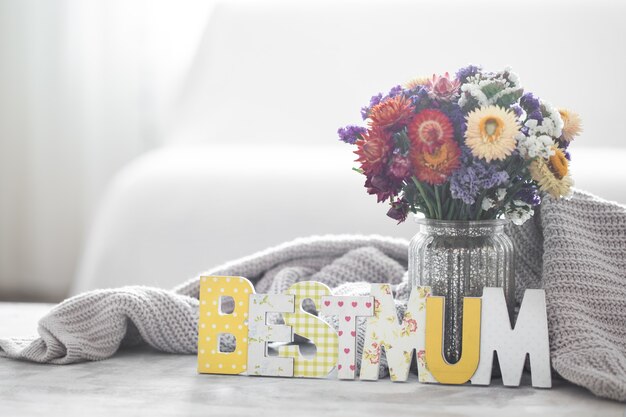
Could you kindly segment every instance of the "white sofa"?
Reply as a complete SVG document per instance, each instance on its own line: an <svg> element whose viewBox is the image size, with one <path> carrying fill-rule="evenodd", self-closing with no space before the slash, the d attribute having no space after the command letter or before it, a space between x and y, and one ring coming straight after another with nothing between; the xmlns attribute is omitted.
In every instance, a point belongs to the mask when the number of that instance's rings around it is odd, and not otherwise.
<svg viewBox="0 0 626 417"><path fill-rule="evenodd" d="M626 178L626 149L622 142L621 122L626 85L617 73L625 66L626 7L617 2L602 0L590 3L534 0L524 2L431 0L406 2L380 0L371 2L344 1L338 2L228 1L217 4L184 88L166 146L137 160L117 175L103 201L89 237L72 292L129 284L144 284L171 287L195 273L225 261L303 235L331 233L379 233L409 238L417 228L411 221L396 228L394 221L385 217L386 208L363 190L363 178L352 171L352 147L338 142L335 133L339 126L360 121L359 110L372 96L414 76L452 71L473 61L494 70L510 65L519 73L526 88L560 106L573 108L584 116L585 133L573 147L573 170L578 186L612 200L626 203L623 183Z"/></svg>

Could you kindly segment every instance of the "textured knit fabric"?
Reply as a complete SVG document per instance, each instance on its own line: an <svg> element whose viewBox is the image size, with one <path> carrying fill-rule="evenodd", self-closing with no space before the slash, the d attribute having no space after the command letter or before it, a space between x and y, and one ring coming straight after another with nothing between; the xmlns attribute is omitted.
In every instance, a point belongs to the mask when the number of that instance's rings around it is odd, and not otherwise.
<svg viewBox="0 0 626 417"><path fill-rule="evenodd" d="M563 378L587 388L598 396L626 401L626 208L577 191L571 200L545 199L539 213L522 227L511 226L508 231L517 250L516 277L518 303L525 288L546 288L552 365ZM32 340L0 340L0 356L44 363L66 364L84 360L98 360L110 357L123 345L144 342L160 350L177 353L196 353L199 280L197 276L171 291L142 287L129 287L89 292L69 299L57 306L39 322L39 338ZM410 289L407 280L407 241L376 236L323 236L296 240L210 270L204 274L245 276L255 283L257 292L281 293L295 282L313 280L327 283L337 295L369 295L369 282L389 282L394 284L399 315L403 313ZM364 319L359 322L358 348L362 350ZM386 374L386 364L381 360L381 375ZM336 326L332 317L327 320Z"/></svg>

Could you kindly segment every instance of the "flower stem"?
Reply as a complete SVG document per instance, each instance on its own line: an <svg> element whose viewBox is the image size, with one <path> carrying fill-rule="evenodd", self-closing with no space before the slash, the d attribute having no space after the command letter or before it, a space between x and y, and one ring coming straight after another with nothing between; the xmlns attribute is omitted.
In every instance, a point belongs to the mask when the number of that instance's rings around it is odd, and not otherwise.
<svg viewBox="0 0 626 417"><path fill-rule="evenodd" d="M446 216L446 220L451 220L451 217L454 210L455 204L454 200L453 200L449 202L449 204Z"/></svg>
<svg viewBox="0 0 626 417"><path fill-rule="evenodd" d="M421 183L414 177L412 177L412 180L416 186L425 202L427 206L429 215L429 218L434 218L433 209L431 202L428 195L424 189Z"/></svg>
<svg viewBox="0 0 626 417"><path fill-rule="evenodd" d="M476 200L477 206L475 214L475 220L479 220L482 210L482 204L486 194L486 190L483 190L480 195L480 198Z"/></svg>
<svg viewBox="0 0 626 417"><path fill-rule="evenodd" d="M435 195L436 199L437 207L437 215L439 220L443 219L443 214L441 201L440 192L440 187L438 186L434 186Z"/></svg>
<svg viewBox="0 0 626 417"><path fill-rule="evenodd" d="M519 181L510 188L510 190L504 200L499 204L498 211L504 212L506 206L509 202L513 200L513 199L520 189L524 186L524 182L523 181Z"/></svg>

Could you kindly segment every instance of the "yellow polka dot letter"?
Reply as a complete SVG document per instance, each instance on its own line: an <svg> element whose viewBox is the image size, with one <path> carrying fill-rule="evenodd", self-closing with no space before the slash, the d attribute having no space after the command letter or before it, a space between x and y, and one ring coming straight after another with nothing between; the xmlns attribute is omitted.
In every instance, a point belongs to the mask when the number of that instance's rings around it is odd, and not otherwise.
<svg viewBox="0 0 626 417"><path fill-rule="evenodd" d="M248 327L247 322L249 307L249 295L255 292L251 282L242 277L214 276L201 277L200 290L200 302L198 327L198 372L202 373L223 374L239 374L246 371L248 351Z"/></svg>

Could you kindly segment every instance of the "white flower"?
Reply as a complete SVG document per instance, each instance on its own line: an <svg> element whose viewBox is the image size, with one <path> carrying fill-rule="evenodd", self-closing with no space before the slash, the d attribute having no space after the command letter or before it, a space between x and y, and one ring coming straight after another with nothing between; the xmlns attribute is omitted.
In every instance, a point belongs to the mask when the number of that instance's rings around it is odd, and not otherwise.
<svg viewBox="0 0 626 417"><path fill-rule="evenodd" d="M487 197L483 198L481 206L481 207L483 211L487 211L494 207L495 205L495 201Z"/></svg>
<svg viewBox="0 0 626 417"><path fill-rule="evenodd" d="M516 88L519 88L521 84L520 85L520 80L518 74L514 72L511 71L510 68L505 69L507 70L509 74L508 78L512 86Z"/></svg>
<svg viewBox="0 0 626 417"><path fill-rule="evenodd" d="M527 136L521 133L516 136L517 142L517 146L522 156L526 159L531 159L537 157L547 159L555 153L553 147L555 144L552 138L547 135L541 135L531 134ZM537 122L533 120L529 120L527 123L532 121Z"/></svg>
<svg viewBox="0 0 626 417"><path fill-rule="evenodd" d="M468 83L461 86L461 93L467 93L477 101L481 107L489 105L489 101L485 94L482 91L479 84ZM466 100L465 94L461 94L458 104L462 107L467 103L467 98Z"/></svg>
<svg viewBox="0 0 626 417"><path fill-rule="evenodd" d="M497 201L501 201L504 200L505 196L506 196L507 190L506 188L498 188L496 191L496 195Z"/></svg>
<svg viewBox="0 0 626 417"><path fill-rule="evenodd" d="M528 119L524 124L527 128L528 126L529 131L533 131L537 128L538 124L537 120L533 119Z"/></svg>
<svg viewBox="0 0 626 417"><path fill-rule="evenodd" d="M473 98L477 103L479 107L483 107L496 104L503 97L520 91L520 86L519 77L507 67L502 71L495 73L478 73L467 78L465 82L461 87L462 94L458 101L459 106L463 107L467 105L469 97ZM488 86L497 86L499 92L488 98L482 89Z"/></svg>
<svg viewBox="0 0 626 417"><path fill-rule="evenodd" d="M558 138L562 135L562 131L564 124L561 116L557 109L548 102L541 100L540 101L543 110L549 115L543 119L542 125L546 124L546 118L548 121L548 123L552 129L552 132L547 132L545 133L555 138Z"/></svg>
<svg viewBox="0 0 626 417"><path fill-rule="evenodd" d="M534 215L534 211L532 207L524 202L520 200L514 200L509 204L504 213L504 218L511 220L514 224L519 226L523 224Z"/></svg>
<svg viewBox="0 0 626 417"><path fill-rule="evenodd" d="M540 125L536 119L528 119L524 124L528 129L528 134L537 136L544 135L557 139L561 136L563 127L563 121L558 111L549 103L544 101L540 101L544 116Z"/></svg>

